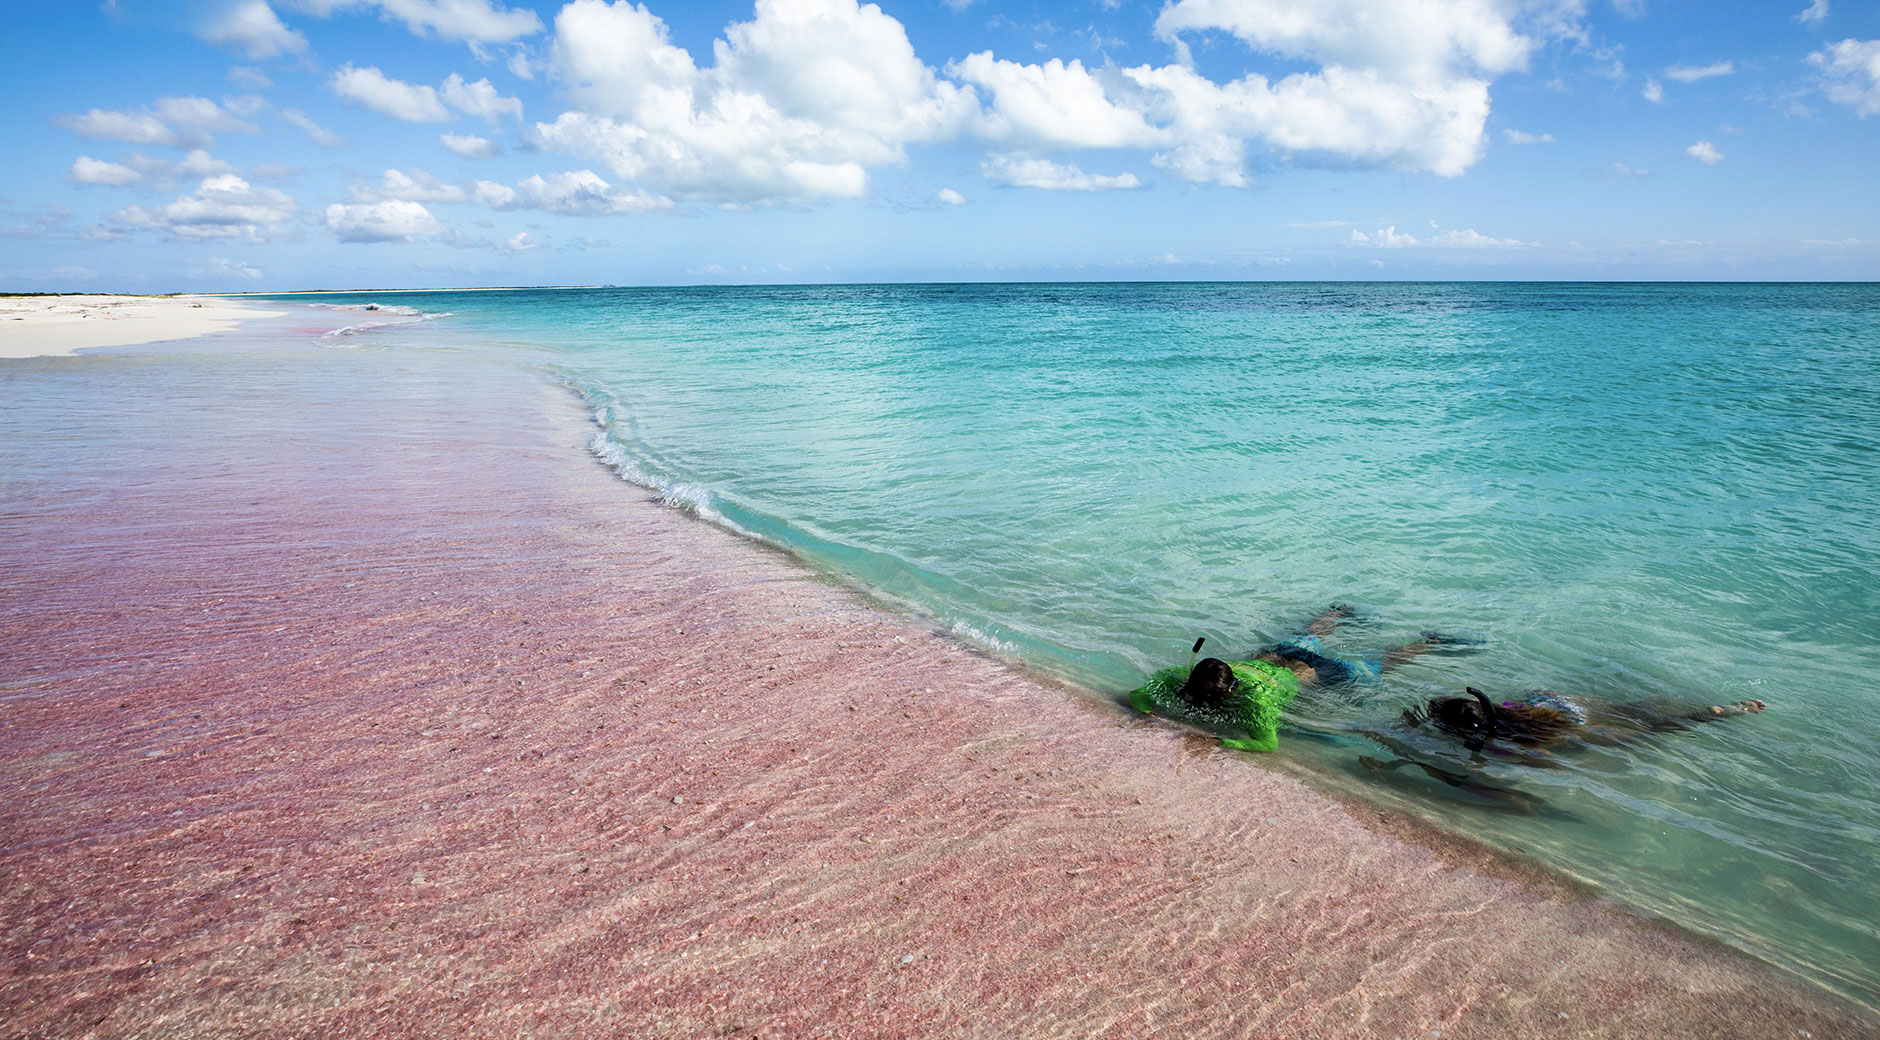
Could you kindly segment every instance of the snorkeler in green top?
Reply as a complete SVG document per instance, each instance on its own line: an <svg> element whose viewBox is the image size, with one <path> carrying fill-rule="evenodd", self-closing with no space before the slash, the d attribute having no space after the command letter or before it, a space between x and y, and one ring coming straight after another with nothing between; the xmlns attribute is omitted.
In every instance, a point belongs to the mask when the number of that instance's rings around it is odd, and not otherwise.
<svg viewBox="0 0 1880 1040"><path fill-rule="evenodd" d="M1130 704L1140 712L1191 721L1215 729L1229 729L1246 735L1222 738L1222 746L1242 750L1269 752L1276 749L1279 716L1303 688L1334 687L1373 682L1385 672L1423 654L1444 648L1480 646L1480 641L1424 631L1421 641L1368 656L1341 656L1328 652L1321 641L1355 613L1350 606L1335 604L1305 625L1305 632L1262 649L1249 660L1231 662L1209 657L1189 667L1159 670L1129 696ZM1206 637L1196 641L1192 653L1198 653Z"/></svg>
<svg viewBox="0 0 1880 1040"><path fill-rule="evenodd" d="M1222 746L1242 750L1269 752L1276 749L1279 714L1298 694L1300 683L1292 670L1261 660L1229 662L1207 657L1191 668L1168 668L1152 674L1144 685L1130 694L1130 705L1143 713L1183 719L1234 730L1246 736L1222 738ZM1194 645L1197 653L1202 639Z"/></svg>

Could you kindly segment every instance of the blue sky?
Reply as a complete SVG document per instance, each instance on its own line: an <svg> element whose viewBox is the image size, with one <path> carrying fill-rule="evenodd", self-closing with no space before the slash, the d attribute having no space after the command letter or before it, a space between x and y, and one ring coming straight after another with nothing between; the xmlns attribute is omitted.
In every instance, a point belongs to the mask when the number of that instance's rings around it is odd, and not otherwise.
<svg viewBox="0 0 1880 1040"><path fill-rule="evenodd" d="M0 47L9 149L0 173L0 290L149 292L558 284L1085 279L1880 279L1880 4L1827 0L1726 4L1648 0L964 0L502 3L492 0L118 0L17 5Z"/></svg>

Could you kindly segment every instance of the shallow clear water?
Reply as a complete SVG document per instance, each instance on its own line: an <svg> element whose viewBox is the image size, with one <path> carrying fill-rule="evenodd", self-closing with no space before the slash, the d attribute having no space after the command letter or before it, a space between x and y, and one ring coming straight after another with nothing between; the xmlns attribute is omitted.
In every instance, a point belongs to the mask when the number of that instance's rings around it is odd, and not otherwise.
<svg viewBox="0 0 1880 1040"><path fill-rule="evenodd" d="M1356 790L1546 861L1627 900L1811 975L1870 1004L1880 1000L1879 848L1880 597L1870 573L1880 557L1880 290L1872 285L1339 284L890 286L538 291L361 297L450 315L424 324L359 330L344 346L511 350L553 367L595 407L598 451L626 475L707 518L796 549L814 563L939 617L964 637L1114 696L1186 653L1196 635L1225 657L1283 636L1335 599L1360 607L1333 647L1383 648L1435 628L1485 637L1481 651L1422 658L1352 698L1300 699L1280 753ZM1570 749L1539 770L1394 730L1401 709L1467 684L1504 696L1544 687L1591 699L1708 705L1763 698L1771 710L1618 747ZM1375 775L1358 764L1381 739L1432 762L1520 790L1525 812L1458 792L1411 769Z"/></svg>

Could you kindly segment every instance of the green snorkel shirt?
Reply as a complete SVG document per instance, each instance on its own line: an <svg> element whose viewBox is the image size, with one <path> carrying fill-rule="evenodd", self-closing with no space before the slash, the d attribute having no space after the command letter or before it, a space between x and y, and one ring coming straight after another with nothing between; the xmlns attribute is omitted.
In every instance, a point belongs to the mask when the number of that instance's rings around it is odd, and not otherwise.
<svg viewBox="0 0 1880 1040"><path fill-rule="evenodd" d="M1228 726L1246 732L1246 738L1222 738L1220 744L1231 749L1268 752L1276 750L1280 712L1296 697L1299 689L1297 676L1288 668L1260 661L1226 662L1238 681L1238 687L1228 704L1219 711L1200 708L1183 699L1180 693L1191 669L1187 667L1166 668L1151 675L1143 686L1129 694L1130 705L1140 712L1208 724Z"/></svg>

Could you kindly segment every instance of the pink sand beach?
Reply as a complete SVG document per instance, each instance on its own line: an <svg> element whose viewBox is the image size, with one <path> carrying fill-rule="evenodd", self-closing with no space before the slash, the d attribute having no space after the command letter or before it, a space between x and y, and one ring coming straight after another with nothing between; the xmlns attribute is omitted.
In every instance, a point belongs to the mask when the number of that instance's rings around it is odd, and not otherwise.
<svg viewBox="0 0 1880 1040"><path fill-rule="evenodd" d="M1614 1037L1875 1037L1868 1014L1753 961L1465 844L1324 796L1265 762L1014 670L749 542L659 505L585 454L586 421L573 400L537 375L492 362L313 349L289 337L228 356L196 352L0 361L0 556L0 1037Z"/></svg>

